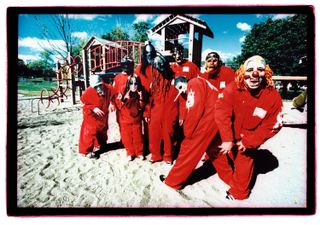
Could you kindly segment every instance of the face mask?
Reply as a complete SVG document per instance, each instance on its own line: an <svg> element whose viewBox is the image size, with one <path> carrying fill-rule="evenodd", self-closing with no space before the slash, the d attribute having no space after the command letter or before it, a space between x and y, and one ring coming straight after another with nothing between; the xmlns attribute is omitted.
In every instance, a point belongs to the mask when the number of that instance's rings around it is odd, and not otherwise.
<svg viewBox="0 0 320 225"><path fill-rule="evenodd" d="M94 88L98 93L99 96L103 96L104 94L104 90L101 84L99 85L94 87Z"/></svg>
<svg viewBox="0 0 320 225"><path fill-rule="evenodd" d="M245 64L245 68L244 81L246 85L249 89L258 89L260 86L262 82L265 75L265 66L266 64L263 58L262 57L254 56L246 61Z"/></svg>
<svg viewBox="0 0 320 225"><path fill-rule="evenodd" d="M174 103L182 93L186 93L187 89L187 83L183 82L178 82L175 86L175 87L178 91L179 92L175 99L174 98Z"/></svg>
<svg viewBox="0 0 320 225"><path fill-rule="evenodd" d="M132 92L136 92L137 90L137 82L135 78L130 78L129 83L129 90Z"/></svg>

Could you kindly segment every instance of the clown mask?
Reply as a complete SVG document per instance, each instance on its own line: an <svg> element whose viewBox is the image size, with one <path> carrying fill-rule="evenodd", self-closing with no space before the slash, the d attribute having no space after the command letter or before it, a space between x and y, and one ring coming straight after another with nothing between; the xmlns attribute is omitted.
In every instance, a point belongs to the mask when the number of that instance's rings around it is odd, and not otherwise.
<svg viewBox="0 0 320 225"><path fill-rule="evenodd" d="M253 56L245 61L244 66L245 71L244 76L244 80L245 84L249 89L254 90L259 88L263 80L265 75L265 71L266 63L264 59L260 56Z"/></svg>

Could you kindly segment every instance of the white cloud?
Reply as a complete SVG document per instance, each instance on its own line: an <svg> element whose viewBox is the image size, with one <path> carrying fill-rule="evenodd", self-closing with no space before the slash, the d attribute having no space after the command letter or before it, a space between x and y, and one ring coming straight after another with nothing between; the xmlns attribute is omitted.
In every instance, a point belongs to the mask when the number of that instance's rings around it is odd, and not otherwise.
<svg viewBox="0 0 320 225"><path fill-rule="evenodd" d="M73 37L75 37L81 39L87 39L88 35L88 33L86 32L74 32L70 35Z"/></svg>
<svg viewBox="0 0 320 225"><path fill-rule="evenodd" d="M273 15L272 19L274 20L279 19L284 19L288 17L292 17L295 15L293 14L277 14Z"/></svg>
<svg viewBox="0 0 320 225"><path fill-rule="evenodd" d="M47 40L43 39L27 37L28 38L19 38L18 43L18 47L24 47L29 48L32 50L39 51L43 51L44 48L48 48L49 49L53 47L51 46L56 46L62 48L64 48L64 42L61 40L49 40L49 43Z"/></svg>
<svg viewBox="0 0 320 225"><path fill-rule="evenodd" d="M242 36L239 40L239 42L243 43L245 40L246 36Z"/></svg>
<svg viewBox="0 0 320 225"><path fill-rule="evenodd" d="M163 48L162 40L160 35L158 34L156 34L152 35L148 34L148 37L152 44L156 49L157 51L161 51Z"/></svg>
<svg viewBox="0 0 320 225"><path fill-rule="evenodd" d="M21 59L26 63L29 61L33 61L38 60L41 58L37 55L30 55L20 54L19 53L18 58Z"/></svg>
<svg viewBox="0 0 320 225"><path fill-rule="evenodd" d="M243 31L247 31L251 30L251 26L249 24L245 23L238 22L236 26L237 26L237 28Z"/></svg>
<svg viewBox="0 0 320 225"><path fill-rule="evenodd" d="M91 21L101 15L93 14L70 14L69 17L73 19L81 19Z"/></svg>
<svg viewBox="0 0 320 225"><path fill-rule="evenodd" d="M140 15L136 15L135 14L136 18L133 22L134 23L142 22L146 22L151 20L155 17L153 15L149 14L138 14Z"/></svg>

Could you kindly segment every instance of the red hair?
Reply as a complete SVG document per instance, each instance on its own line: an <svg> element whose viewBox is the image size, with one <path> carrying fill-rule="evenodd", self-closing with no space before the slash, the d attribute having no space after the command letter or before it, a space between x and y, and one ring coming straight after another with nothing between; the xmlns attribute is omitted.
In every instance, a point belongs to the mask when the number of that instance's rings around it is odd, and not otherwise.
<svg viewBox="0 0 320 225"><path fill-rule="evenodd" d="M244 76L245 72L244 65L242 64L239 69L235 72L235 81L239 89L245 89ZM265 75L263 79L263 85L265 85L267 87L274 87L274 83L272 79L273 72L269 66L268 63L265 68Z"/></svg>

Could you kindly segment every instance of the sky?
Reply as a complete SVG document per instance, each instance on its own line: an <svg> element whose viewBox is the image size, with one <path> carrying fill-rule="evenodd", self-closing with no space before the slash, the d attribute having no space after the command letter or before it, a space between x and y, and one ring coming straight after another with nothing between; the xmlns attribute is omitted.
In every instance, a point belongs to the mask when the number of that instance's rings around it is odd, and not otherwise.
<svg viewBox="0 0 320 225"><path fill-rule="evenodd" d="M285 18L289 16L293 16L293 14L187 14L205 21L214 34L214 38L204 36L202 50L202 61L210 51L215 51L219 53L223 61L233 58L241 53L241 46L246 36L250 31L254 24L262 23L269 18L274 19L278 19ZM118 25L125 30L130 31L131 24L141 21L145 21L150 23L152 27L157 24L170 14L70 14L71 27L73 28L72 36L77 39L88 40L93 36L99 37L109 32ZM42 49L39 44L46 46L48 44L43 38L43 33L41 29L41 24L46 24L53 42L59 44L63 43L61 39L56 33L56 29L52 25L50 15L46 14L19 14L18 21L18 57L26 62L34 60L40 59L40 53ZM156 47L156 49L160 49L159 35L148 36Z"/></svg>

